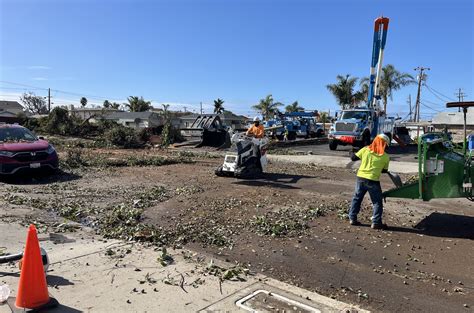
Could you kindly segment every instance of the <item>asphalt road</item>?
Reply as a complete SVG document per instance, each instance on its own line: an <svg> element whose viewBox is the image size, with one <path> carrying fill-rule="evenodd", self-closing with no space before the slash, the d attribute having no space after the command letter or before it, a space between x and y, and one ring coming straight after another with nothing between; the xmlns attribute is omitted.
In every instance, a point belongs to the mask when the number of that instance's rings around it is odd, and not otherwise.
<svg viewBox="0 0 474 313"><path fill-rule="evenodd" d="M336 151L330 151L328 144L320 144L318 145L305 145L290 147L284 147L287 149L304 154L311 152L315 155L338 156L344 157L345 156L349 157L349 152L355 149L359 149L351 146L338 146ZM393 145L388 148L387 152L390 156L390 159L396 161L417 162L417 146L408 146L404 148L397 145Z"/></svg>

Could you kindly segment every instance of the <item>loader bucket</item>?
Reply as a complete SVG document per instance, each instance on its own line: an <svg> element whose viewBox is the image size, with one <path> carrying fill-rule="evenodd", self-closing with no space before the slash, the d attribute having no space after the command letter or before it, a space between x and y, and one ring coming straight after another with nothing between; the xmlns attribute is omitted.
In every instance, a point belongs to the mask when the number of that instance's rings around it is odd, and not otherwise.
<svg viewBox="0 0 474 313"><path fill-rule="evenodd" d="M230 137L229 133L225 130L213 130L203 129L201 138L201 142L197 145L195 146L198 147L207 146L219 148L229 148L230 146Z"/></svg>

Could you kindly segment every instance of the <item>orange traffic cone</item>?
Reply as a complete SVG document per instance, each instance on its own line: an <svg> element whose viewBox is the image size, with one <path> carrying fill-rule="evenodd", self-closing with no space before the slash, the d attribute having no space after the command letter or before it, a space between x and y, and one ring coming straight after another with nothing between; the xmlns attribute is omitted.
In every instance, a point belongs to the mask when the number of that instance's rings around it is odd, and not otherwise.
<svg viewBox="0 0 474 313"><path fill-rule="evenodd" d="M50 299L47 288L46 277L44 270L36 228L34 225L30 225L29 227L25 249L23 256L18 291L15 304L17 308L35 309L43 307L49 304L51 299Z"/></svg>

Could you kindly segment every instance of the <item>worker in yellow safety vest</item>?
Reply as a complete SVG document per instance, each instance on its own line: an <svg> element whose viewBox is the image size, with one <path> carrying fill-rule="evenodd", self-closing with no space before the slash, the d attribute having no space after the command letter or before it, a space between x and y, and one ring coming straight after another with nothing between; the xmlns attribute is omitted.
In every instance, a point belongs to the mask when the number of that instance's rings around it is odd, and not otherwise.
<svg viewBox="0 0 474 313"><path fill-rule="evenodd" d="M388 136L384 134L379 134L370 145L363 148L356 153L352 153L351 157L352 161L361 160L361 164L357 173L357 178L355 190L349 213L350 224L356 226L361 224L357 219L364 196L368 191L373 205L372 229L388 229L387 225L382 223L383 206L382 191L380 183L380 177L381 173L387 173L389 164L389 156L385 151L386 147L390 144L390 140Z"/></svg>

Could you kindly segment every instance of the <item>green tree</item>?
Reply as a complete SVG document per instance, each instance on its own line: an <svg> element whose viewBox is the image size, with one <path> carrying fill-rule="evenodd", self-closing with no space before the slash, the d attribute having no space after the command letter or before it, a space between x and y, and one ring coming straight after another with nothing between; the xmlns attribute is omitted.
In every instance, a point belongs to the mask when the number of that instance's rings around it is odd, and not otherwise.
<svg viewBox="0 0 474 313"><path fill-rule="evenodd" d="M109 109L110 107L111 109L112 104L107 100L106 99L103 103L103 108Z"/></svg>
<svg viewBox="0 0 474 313"><path fill-rule="evenodd" d="M83 97L80 99L80 103L83 108L87 105L88 101L87 98Z"/></svg>
<svg viewBox="0 0 474 313"><path fill-rule="evenodd" d="M272 118L271 117L277 110L278 112L278 107L283 105L282 103L278 102L274 102L274 100L271 94L267 95L264 99L260 99L260 103L251 107L256 110L260 113L261 113L264 119Z"/></svg>
<svg viewBox="0 0 474 313"><path fill-rule="evenodd" d="M326 123L330 122L329 120L329 116L327 112L322 112L319 114L319 118L318 118L320 123L323 123L323 128L325 132L326 130Z"/></svg>
<svg viewBox="0 0 474 313"><path fill-rule="evenodd" d="M333 94L337 101L339 106L343 109L347 109L352 107L358 104L363 101L364 95L359 91L354 91L358 78L356 77L350 77L350 74L346 74L345 76L337 75L337 83L326 85L327 89Z"/></svg>
<svg viewBox="0 0 474 313"><path fill-rule="evenodd" d="M304 107L299 106L298 101L296 101L291 104L286 106L285 109L286 112L289 113L301 111L304 111Z"/></svg>
<svg viewBox="0 0 474 313"><path fill-rule="evenodd" d="M39 96L36 96L33 92L29 92L27 93L23 93L23 94L20 98L20 100L27 111L33 114L46 114L48 113L48 109L45 101L43 97Z"/></svg>
<svg viewBox="0 0 474 313"><path fill-rule="evenodd" d="M45 126L45 131L50 134L61 135L70 135L74 134L77 130L76 124L69 114L69 113L66 109L59 107L55 107L49 115L47 122Z"/></svg>
<svg viewBox="0 0 474 313"><path fill-rule="evenodd" d="M222 114L224 111L225 110L223 106L224 102L225 101L219 98L216 100L214 100L214 113L217 114Z"/></svg>
<svg viewBox="0 0 474 313"><path fill-rule="evenodd" d="M403 73L399 71L392 64L388 64L382 68L382 71L379 84L379 93L382 99L383 107L384 112L387 112L388 99L393 100L393 92L411 84L417 83L413 76L407 73ZM368 96L369 82L369 78L366 77L361 79L361 92L364 93L364 97L367 101Z"/></svg>
<svg viewBox="0 0 474 313"><path fill-rule="evenodd" d="M142 96L140 98L136 96L131 96L127 98L128 102L128 103L125 104L128 109L132 112L142 112L150 110L152 108L151 103L150 101L145 101Z"/></svg>
<svg viewBox="0 0 474 313"><path fill-rule="evenodd" d="M321 112L319 116L319 122L323 123L327 123L331 120L329 120L329 116L327 112Z"/></svg>
<svg viewBox="0 0 474 313"><path fill-rule="evenodd" d="M363 78L361 78L359 83L360 87L360 92L363 96L363 101L367 103L368 99L369 82L369 78L365 77Z"/></svg>
<svg viewBox="0 0 474 313"><path fill-rule="evenodd" d="M110 108L117 110L120 108L120 104L115 102L113 102L112 104L111 102Z"/></svg>

